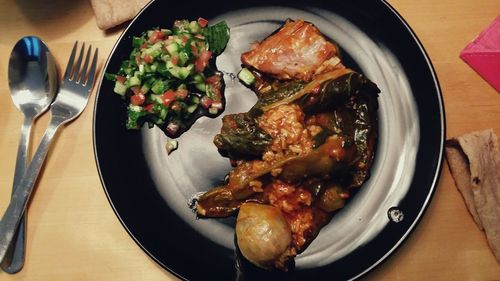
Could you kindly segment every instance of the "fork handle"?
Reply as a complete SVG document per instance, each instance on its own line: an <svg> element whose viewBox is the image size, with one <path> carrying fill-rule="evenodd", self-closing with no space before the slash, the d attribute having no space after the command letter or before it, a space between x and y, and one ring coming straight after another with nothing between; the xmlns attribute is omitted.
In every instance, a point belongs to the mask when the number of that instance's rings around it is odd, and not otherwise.
<svg viewBox="0 0 500 281"><path fill-rule="evenodd" d="M4 214L0 223L0 263L4 259L9 247L13 241L14 236L22 218L36 181L47 155L51 142L59 127L67 121L53 115L49 125L45 132L43 137L23 177L14 188L14 192L10 202Z"/></svg>

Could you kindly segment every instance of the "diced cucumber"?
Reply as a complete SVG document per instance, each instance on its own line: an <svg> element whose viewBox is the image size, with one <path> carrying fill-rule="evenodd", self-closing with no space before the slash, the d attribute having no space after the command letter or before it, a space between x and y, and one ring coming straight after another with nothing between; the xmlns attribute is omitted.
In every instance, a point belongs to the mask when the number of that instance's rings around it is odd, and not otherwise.
<svg viewBox="0 0 500 281"><path fill-rule="evenodd" d="M151 87L149 87L151 86L147 84L143 84L141 87L141 92L144 94L148 93Z"/></svg>
<svg viewBox="0 0 500 281"><path fill-rule="evenodd" d="M177 54L177 53L179 50L179 45L175 42L172 43L166 46L168 52L173 55L173 54Z"/></svg>
<svg viewBox="0 0 500 281"><path fill-rule="evenodd" d="M202 92L206 92L206 84L203 82L198 82L200 83L196 83L194 84L197 89Z"/></svg>
<svg viewBox="0 0 500 281"><path fill-rule="evenodd" d="M123 72L127 75L131 75L133 73L134 69L135 68L129 67L125 67L127 68L123 68Z"/></svg>
<svg viewBox="0 0 500 281"><path fill-rule="evenodd" d="M156 94L162 94L165 90L165 83L161 80L156 80L153 84L151 88L151 91Z"/></svg>
<svg viewBox="0 0 500 281"><path fill-rule="evenodd" d="M201 32L201 27L198 23L197 21L191 21L189 24L189 29L191 33L197 34Z"/></svg>
<svg viewBox="0 0 500 281"><path fill-rule="evenodd" d="M142 72L138 70L134 72L133 76L134 76L139 79L141 79L143 75L143 72Z"/></svg>
<svg viewBox="0 0 500 281"><path fill-rule="evenodd" d="M167 68L171 74L173 76L179 79L184 80L190 75L194 67L195 66L191 64L185 67L181 67L172 65L172 67L170 68L168 68L168 62L167 64Z"/></svg>
<svg viewBox="0 0 500 281"><path fill-rule="evenodd" d="M210 107L208 110L210 114L214 114L213 115L218 113L219 109L214 107Z"/></svg>
<svg viewBox="0 0 500 281"><path fill-rule="evenodd" d="M170 60L166 62L166 67L167 69L171 69L175 67L176 67Z"/></svg>
<svg viewBox="0 0 500 281"><path fill-rule="evenodd" d="M157 70L158 64L159 63L155 62L151 65L149 65L149 67L151 71L152 72L156 72Z"/></svg>
<svg viewBox="0 0 500 281"><path fill-rule="evenodd" d="M168 110L164 105L161 109L160 114L160 116L159 116L161 120L165 120L167 116Z"/></svg>
<svg viewBox="0 0 500 281"><path fill-rule="evenodd" d="M191 74L194 67L194 66L195 65L191 64L185 67L180 67L180 69L179 78L183 80L185 79Z"/></svg>
<svg viewBox="0 0 500 281"><path fill-rule="evenodd" d="M249 86L255 83L255 77L251 72L251 71L246 68L242 68L242 69L238 74L238 78L245 84Z"/></svg>
<svg viewBox="0 0 500 281"><path fill-rule="evenodd" d="M189 105L186 109L186 113L187 111L190 115L192 113L198 108L198 104L191 104L193 105Z"/></svg>
<svg viewBox="0 0 500 281"><path fill-rule="evenodd" d="M150 97L152 101L158 103L162 104L163 102L162 97L161 99L161 95L155 94L151 94Z"/></svg>
<svg viewBox="0 0 500 281"><path fill-rule="evenodd" d="M196 83L204 83L205 79L203 75L199 73L196 73L193 77L193 82Z"/></svg>
<svg viewBox="0 0 500 281"><path fill-rule="evenodd" d="M162 49L161 51L162 45L160 42L158 42L156 43L150 47L144 50L143 53L149 55L154 58L155 58L162 54Z"/></svg>
<svg viewBox="0 0 500 281"><path fill-rule="evenodd" d="M200 98L198 96L194 95L193 96L191 99L191 102L194 104L199 104L200 102Z"/></svg>
<svg viewBox="0 0 500 281"><path fill-rule="evenodd" d="M178 65L181 66L185 66L189 59L189 58L188 54L182 51L180 53L179 51L178 58Z"/></svg>
<svg viewBox="0 0 500 281"><path fill-rule="evenodd" d="M137 105L134 105L130 104L128 108L129 108L129 111L136 112L142 112L142 107Z"/></svg>
<svg viewBox="0 0 500 281"><path fill-rule="evenodd" d="M134 76L130 77L127 81L128 87L139 86L141 85L141 81L138 77Z"/></svg>
<svg viewBox="0 0 500 281"><path fill-rule="evenodd" d="M126 92L127 88L123 83L119 81L115 81L115 85L113 91L118 94L123 96Z"/></svg>
<svg viewBox="0 0 500 281"><path fill-rule="evenodd" d="M172 31L169 29L161 29L161 32L167 36L172 34Z"/></svg>

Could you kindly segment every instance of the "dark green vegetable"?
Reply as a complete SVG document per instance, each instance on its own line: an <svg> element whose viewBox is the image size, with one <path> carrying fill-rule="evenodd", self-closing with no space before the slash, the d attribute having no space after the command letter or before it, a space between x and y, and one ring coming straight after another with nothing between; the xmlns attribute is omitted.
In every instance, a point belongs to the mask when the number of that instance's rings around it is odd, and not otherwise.
<svg viewBox="0 0 500 281"><path fill-rule="evenodd" d="M202 33L207 39L208 45L209 45L209 49L213 54L217 55L221 54L224 50L229 40L230 30L225 21L222 21L214 25L209 26L204 29Z"/></svg>
<svg viewBox="0 0 500 281"><path fill-rule="evenodd" d="M256 104L251 108L250 112L253 116L257 116L261 114L264 110L264 108L273 104L281 101L292 96L300 90L304 88L304 83L300 81L277 81L270 85L269 84L270 90L260 96Z"/></svg>
<svg viewBox="0 0 500 281"><path fill-rule="evenodd" d="M232 158L245 158L260 157L273 139L258 126L254 118L247 113L235 114L227 115L223 117L223 125L220 134L216 135L214 139L214 143L222 155Z"/></svg>
<svg viewBox="0 0 500 281"><path fill-rule="evenodd" d="M345 74L333 80L329 80L322 83L319 91L305 95L298 103L305 112L316 112L330 109L335 106L346 104L349 99L353 99L358 97L361 95L372 95L376 98L378 93L380 92L376 85L361 74L352 71L351 73Z"/></svg>

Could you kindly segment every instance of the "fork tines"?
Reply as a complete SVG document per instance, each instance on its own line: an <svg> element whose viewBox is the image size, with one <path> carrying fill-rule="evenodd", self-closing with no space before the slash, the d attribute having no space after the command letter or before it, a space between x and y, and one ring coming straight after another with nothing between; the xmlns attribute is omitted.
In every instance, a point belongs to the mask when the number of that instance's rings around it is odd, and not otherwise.
<svg viewBox="0 0 500 281"><path fill-rule="evenodd" d="M90 68L88 70L88 66L90 59L92 49L92 45L89 45L82 68L81 65L83 58L85 46L85 43L82 44L77 60L75 65L75 57L77 50L78 41L76 41L72 50L63 79L66 81L73 81L73 83L80 84L84 86L90 90L92 87L94 81L96 69L98 53L98 49L96 47Z"/></svg>

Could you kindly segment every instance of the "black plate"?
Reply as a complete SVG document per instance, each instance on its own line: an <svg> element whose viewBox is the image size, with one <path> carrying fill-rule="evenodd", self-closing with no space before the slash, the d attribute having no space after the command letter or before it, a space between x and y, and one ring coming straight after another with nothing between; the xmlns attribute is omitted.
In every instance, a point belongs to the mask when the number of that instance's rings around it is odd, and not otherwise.
<svg viewBox="0 0 500 281"><path fill-rule="evenodd" d="M363 275L387 258L405 239L418 222L429 203L436 186L441 166L445 130L444 111L439 85L431 64L422 46L407 24L387 3L376 1L261 1L248 0L244 1L206 1L202 4L188 1L156 1L151 3L133 21L120 38L106 64L105 72L116 72L122 60L127 58L131 50L131 37L153 27L170 27L175 19L196 19L201 16L210 20L212 24L225 19L231 27L231 39L226 50L216 61L219 69L228 73L236 73L239 68L239 54L249 48L249 43L263 38L289 18L301 18L313 22L324 34L337 42L341 48L345 64L365 74L381 88L379 117L380 137L371 178L348 204L323 230L306 251L297 257L296 269L287 274L264 272L237 260L233 240L233 219L196 220L188 205L189 198L197 192L206 190L220 181L229 169L228 160L219 156L211 140L221 125L220 117L216 119L202 118L180 140L180 149L168 157L163 147L166 139L159 130L126 131L124 124L126 115L124 102L113 92L113 82L101 80L95 105L93 130L95 155L102 183L112 207L129 234L147 254L162 266L182 279L197 280L213 277L219 280L238 280L268 277L272 279L310 280L353 279ZM240 112L248 109L255 100L252 93L225 74L227 106L225 113Z"/></svg>

